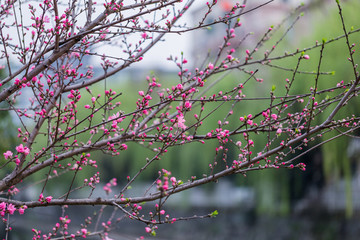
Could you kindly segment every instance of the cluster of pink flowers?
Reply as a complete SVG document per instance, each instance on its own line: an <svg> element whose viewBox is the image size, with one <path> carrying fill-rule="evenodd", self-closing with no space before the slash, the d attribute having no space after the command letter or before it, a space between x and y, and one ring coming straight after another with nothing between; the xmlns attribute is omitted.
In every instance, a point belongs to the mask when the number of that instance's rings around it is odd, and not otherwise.
<svg viewBox="0 0 360 240"><path fill-rule="evenodd" d="M25 153L23 154L28 155L30 153L30 149L24 146L22 145L24 144L20 144L20 145L16 147L17 152L20 153Z"/></svg>
<svg viewBox="0 0 360 240"><path fill-rule="evenodd" d="M10 203L2 202L0 204L0 216L3 217L8 213L8 214L12 215L14 214L16 210L22 215L27 208L26 204L17 208L16 207L16 206Z"/></svg>
<svg viewBox="0 0 360 240"><path fill-rule="evenodd" d="M53 197L51 196L44 197L44 196L42 192L39 196L38 201L44 204L49 203L50 203Z"/></svg>
<svg viewBox="0 0 360 240"><path fill-rule="evenodd" d="M18 138L23 143L3 153L6 164L13 165L15 171L6 173L9 180L2 188L9 198L20 192L16 184L28 184L26 177L32 174L42 174L48 169L38 202L34 201L33 205L42 206L67 203L61 201L77 195L69 193L82 188L93 193L96 185L100 183L100 172L80 171L89 167L96 168L99 162L91 159L90 151L101 151L115 157L136 143L153 150L154 156L146 159L132 179L128 175L126 186L115 199L119 201L130 219L135 219L146 223L145 231L154 235L158 224L175 222L176 218L170 218L169 211L164 209L163 204L170 195L181 190L182 182L177 180L168 170L161 170L153 188L160 200L155 206L156 210L145 217L142 205L132 199L124 197L129 186L154 162L161 159L170 148L193 142L207 143L213 141L216 145L210 149L214 154L214 160L209 165L212 174L203 175L199 182L193 176L189 181L190 187L243 171L281 167L306 169L306 165L302 163L295 165L283 160L293 152L297 151L328 130L326 126L307 138L296 139L307 127L307 133L316 127L315 116L332 103L319 97L318 85L296 97L291 95L290 88L299 70L294 70L293 79L286 79L284 98L277 94L274 85L269 96L262 95L260 99L270 99L257 113L255 108L248 112L248 107L241 109L242 104L256 101L259 96L246 96L244 86L253 81L256 85L264 81L259 75L264 74L251 67L255 64L269 66L270 62L300 54L299 61L306 62L311 57L300 52L270 57L280 41L262 53L258 51L271 36L272 26L268 28L263 38L251 49L249 44L241 50L239 40L236 29L242 26L236 11L246 6L215 0L206 2L206 11L202 21L208 20L218 2L228 11L208 26L222 22L227 24L215 57L212 52L198 69L191 70L189 61L182 52L180 57L168 57L176 66L177 82L166 81L163 88L155 76L147 76L145 89L135 91L137 102L124 106L114 100L123 97L128 93L117 92L107 87L99 94L90 90L99 91L96 85L143 59L144 54L160 39L155 37L173 30L176 22L189 7L182 5L177 8L175 1L147 1L143 4L129 4L110 2L102 5L103 14L95 14L96 2L88 1L87 6L95 11L79 10L79 14L71 14L72 9L55 9L57 1L43 0L40 4L27 6L31 14L30 22L24 27L18 23L13 26L22 28L24 36L29 36L29 41L21 41L21 35L15 42L3 36L4 50L8 48L16 55L24 68L9 75L0 85L4 87L0 98L13 101L11 106L24 126L18 129ZM71 220L66 216L56 223L51 234L41 235L41 231L34 229L34 239L48 239L60 232L64 238L89 237L91 217L70 235L67 227ZM42 192L50 192L48 180L64 173L74 174L73 181L67 183L70 189L66 198L53 200L52 196L44 196ZM215 78L232 69L236 69L248 76L247 80L241 77L232 80L239 81L228 86L212 85L218 82ZM16 210L22 215L28 206L13 205L18 201L0 202L0 215L13 214ZM100 47L104 42L122 45L119 55L102 53ZM114 178L102 187L107 195L111 194L118 181ZM103 221L101 236L106 239L112 221ZM97 58L101 72L94 66L83 66L92 57ZM266 133L265 146L259 146L257 133ZM358 122L344 119L340 127L350 127ZM25 87L32 95L27 103L21 92ZM16 14L17 8L10 6L1 13ZM342 81L337 84L337 88L348 88L352 83ZM230 106L226 112L214 118L225 106ZM84 25L77 18L83 16L89 19ZM94 200L90 197L80 201L85 205ZM301 105L301 110L292 110L291 105ZM33 121L36 127L27 124L23 119ZM86 174L83 184L76 182ZM334 120L331 127L336 128L338 122ZM18 107L19 98L25 106ZM205 26L203 21L195 29ZM14 187L5 186L9 181ZM44 139L47 143L39 147ZM2 15L5 26L7 19ZM157 15L163 9L162 17ZM356 95L356 89L349 98ZM342 90L334 88L326 91ZM298 144L290 145L298 140ZM230 155L235 157L229 161ZM235 144L234 148L227 147Z"/></svg>

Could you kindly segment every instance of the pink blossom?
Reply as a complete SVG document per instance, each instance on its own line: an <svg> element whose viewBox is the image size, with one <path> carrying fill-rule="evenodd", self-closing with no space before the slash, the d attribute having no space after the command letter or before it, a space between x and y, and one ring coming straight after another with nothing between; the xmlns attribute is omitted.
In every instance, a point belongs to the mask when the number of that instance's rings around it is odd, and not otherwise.
<svg viewBox="0 0 360 240"><path fill-rule="evenodd" d="M278 116L275 114L271 114L271 117L275 120L277 120Z"/></svg>
<svg viewBox="0 0 360 240"><path fill-rule="evenodd" d="M176 88L181 91L183 89L183 85L182 84L178 84Z"/></svg>
<svg viewBox="0 0 360 240"><path fill-rule="evenodd" d="M248 120L247 123L249 125L253 125L253 120Z"/></svg>
<svg viewBox="0 0 360 240"><path fill-rule="evenodd" d="M309 55L304 55L303 58L305 59L309 59L310 58Z"/></svg>
<svg viewBox="0 0 360 240"><path fill-rule="evenodd" d="M141 34L141 37L145 39L147 38L147 33L145 32Z"/></svg>
<svg viewBox="0 0 360 240"><path fill-rule="evenodd" d="M6 160L7 159L8 159L12 158L13 154L11 151L7 151L3 154Z"/></svg>
<svg viewBox="0 0 360 240"><path fill-rule="evenodd" d="M25 153L23 154L28 155L30 152L30 150L26 147L23 146L23 144L20 144L20 145L16 147L17 152L21 153Z"/></svg>
<svg viewBox="0 0 360 240"><path fill-rule="evenodd" d="M24 152L24 148L23 144L20 144L20 145L16 147L17 152L21 153Z"/></svg>
<svg viewBox="0 0 360 240"><path fill-rule="evenodd" d="M188 127L184 124L186 120L184 119L183 115L181 115L177 117L177 125L178 127L184 129L184 130Z"/></svg>
<svg viewBox="0 0 360 240"><path fill-rule="evenodd" d="M81 229L82 237L85 238L86 238L87 233L87 229L83 228Z"/></svg>
<svg viewBox="0 0 360 240"><path fill-rule="evenodd" d="M21 206L18 210L18 211L20 215L24 214L24 212L28 207L25 205Z"/></svg>
<svg viewBox="0 0 360 240"><path fill-rule="evenodd" d="M30 149L26 147L25 146L24 153L26 156L30 153Z"/></svg>
<svg viewBox="0 0 360 240"><path fill-rule="evenodd" d="M78 58L80 57L80 53L78 52L72 52L71 56Z"/></svg>
<svg viewBox="0 0 360 240"><path fill-rule="evenodd" d="M50 203L53 197L51 196L49 196L45 198L46 202Z"/></svg>
<svg viewBox="0 0 360 240"><path fill-rule="evenodd" d="M211 71L214 67L214 66L211 62L208 64L208 67Z"/></svg>
<svg viewBox="0 0 360 240"><path fill-rule="evenodd" d="M2 211L6 209L6 205L8 205L4 202L1 202L0 205L0 211Z"/></svg>
<svg viewBox="0 0 360 240"><path fill-rule="evenodd" d="M283 133L282 132L282 129L278 128L280 129L277 129L276 133L279 134Z"/></svg>
<svg viewBox="0 0 360 240"><path fill-rule="evenodd" d="M16 207L12 204L8 204L7 209L7 210L10 214L10 215L14 214L14 213L16 209Z"/></svg>
<svg viewBox="0 0 360 240"><path fill-rule="evenodd" d="M192 105L189 101L186 101L185 104L185 108L190 109Z"/></svg>
<svg viewBox="0 0 360 240"><path fill-rule="evenodd" d="M41 202L42 202L44 198L43 194L42 192L39 196L38 201Z"/></svg>
<svg viewBox="0 0 360 240"><path fill-rule="evenodd" d="M148 233L150 233L152 231L150 227L145 227L145 231Z"/></svg>
<svg viewBox="0 0 360 240"><path fill-rule="evenodd" d="M172 183L176 183L176 178L175 177L171 177L170 180Z"/></svg>

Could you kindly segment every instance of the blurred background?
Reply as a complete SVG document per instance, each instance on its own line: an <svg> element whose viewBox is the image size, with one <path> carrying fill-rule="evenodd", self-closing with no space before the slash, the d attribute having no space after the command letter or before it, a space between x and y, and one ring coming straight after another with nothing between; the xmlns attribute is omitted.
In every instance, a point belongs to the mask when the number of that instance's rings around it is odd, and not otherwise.
<svg viewBox="0 0 360 240"><path fill-rule="evenodd" d="M159 227L157 236L151 239L357 239L360 235L360 138L352 138L344 136L304 155L298 161L307 164L306 171L282 169L250 172L247 176L232 176L215 183L181 193L169 199L167 207L170 217L202 215L218 210L219 214L216 218L186 221ZM314 45L316 40L331 39L343 34L335 1L317 0L307 0L303 10L304 15L278 47L274 54ZM172 149L162 160L152 165L142 175L139 183L132 186L132 195L142 195L145 190L158 175L157 171L165 167L178 179L188 179L192 176L201 177L203 173L208 171L208 164L213 161L214 152L207 150L216 148L216 141L203 146L192 144ZM267 29L272 25L276 25L288 16L289 12L300 3L296 0L281 0L241 17L242 26L237 34L239 39L248 32L254 32L239 49L244 53L247 48L254 47ZM123 152L116 161L100 152L91 156L98 160L103 182L107 181L117 176L119 187L125 184L127 175L135 174L143 165L149 152L137 144L130 144L128 150ZM121 81L108 81L108 85L114 89L121 89L123 96L130 103L135 103L138 89L146 89L145 76L150 75L171 83L176 82L176 73L172 67L166 68L159 64L149 64L145 61L142 65L122 73L114 78L121 78ZM208 54L210 59L215 54L227 26L220 24L207 29L186 35L184 55L196 67ZM318 83L320 89L329 88L341 80L347 81L353 78L350 64L346 60L346 47L343 39L326 48L323 71L335 71L335 75L326 77ZM58 207L28 210L24 217L12 219L13 229L22 229L25 225L27 230L13 232L10 239L28 239L32 232L27 232L30 224L45 231L53 226L62 210ZM266 95L273 84L282 82L292 74L275 68L265 67L259 70L264 79L262 84L255 82L248 85L246 90L248 98L263 91ZM133 239L145 234L144 229L145 225L124 219L108 237L115 239ZM17 132L9 133L10 125L17 125L6 111L1 111L0 133L2 137L1 152L15 148ZM345 21L356 29L360 27L359 0L342 1L344 11ZM94 207L69 207L68 212L74 227L98 208ZM301 75L301 80L294 83L293 92L300 92L305 88L309 88L313 82L314 75ZM242 77L238 71L225 76L218 88L211 90L216 92L227 87L232 88L232 83ZM266 108L267 102L255 104L243 104L241 110L245 115ZM296 15L285 20L279 31L268 44L272 45L294 21ZM223 0L212 14L214 18L229 10L233 2ZM186 19L196 23L204 8L199 4ZM23 198L34 199L39 195L31 188L27 188L21 193ZM225 114L228 109L224 109L205 124L215 127L218 119ZM349 102L347 110L359 114L360 101ZM50 183L56 191L65 192L69 185L60 186L61 179ZM316 70L318 51L307 52L314 60L308 70ZM166 45L164 52L159 53L160 49L154 49L148 58L152 59L151 54L167 55L166 49L175 49L174 45ZM293 67L296 63L296 59L286 59L278 65ZM258 142L259 152L266 141L260 135L252 140ZM351 41L360 44L359 34L352 34ZM124 104L124 111L129 111L134 106ZM100 188L95 194L106 197ZM34 182L39 181L43 176L34 177ZM248 5L255 6L258 1L252 1ZM230 150L228 158L235 159ZM346 117L349 112L341 112ZM318 143L314 141L308 148ZM165 42L174 41L169 38ZM329 135L321 141L333 136ZM360 60L357 53L356 59Z"/></svg>

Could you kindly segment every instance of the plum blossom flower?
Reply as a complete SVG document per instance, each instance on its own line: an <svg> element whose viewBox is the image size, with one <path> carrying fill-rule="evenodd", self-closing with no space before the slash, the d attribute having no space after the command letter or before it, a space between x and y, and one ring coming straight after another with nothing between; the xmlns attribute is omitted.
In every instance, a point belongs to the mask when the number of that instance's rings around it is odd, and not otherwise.
<svg viewBox="0 0 360 240"><path fill-rule="evenodd" d="M214 66L211 62L208 64L208 67L211 71L214 67Z"/></svg>
<svg viewBox="0 0 360 240"><path fill-rule="evenodd" d="M23 146L23 144L20 144L20 145L16 147L17 152L20 153L25 153L23 154L28 155L30 153L30 149L26 147Z"/></svg>
<svg viewBox="0 0 360 240"><path fill-rule="evenodd" d="M178 84L176 87L177 89L181 91L182 89L183 91L183 85L182 84Z"/></svg>
<svg viewBox="0 0 360 240"><path fill-rule="evenodd" d="M177 127L178 127L185 130L187 127L184 123L185 123L186 120L185 120L183 115L179 115L181 116L177 116Z"/></svg>
<svg viewBox="0 0 360 240"><path fill-rule="evenodd" d="M275 120L277 120L278 116L275 114L271 114L271 117Z"/></svg>
<svg viewBox="0 0 360 240"><path fill-rule="evenodd" d="M24 212L28 207L25 205L21 206L18 210L18 211L20 215L24 214Z"/></svg>
<svg viewBox="0 0 360 240"><path fill-rule="evenodd" d="M0 211L2 211L6 209L6 205L8 205L4 202L1 202L0 205Z"/></svg>
<svg viewBox="0 0 360 240"><path fill-rule="evenodd" d="M51 196L49 196L45 198L46 202L49 202L47 203L51 202L51 201L53 197Z"/></svg>
<svg viewBox="0 0 360 240"><path fill-rule="evenodd" d="M7 208L7 212L8 211L10 215L14 214L15 210L16 212L16 207L12 204L8 204Z"/></svg>
<svg viewBox="0 0 360 240"><path fill-rule="evenodd" d="M42 192L39 196L38 201L41 202L44 198L44 197Z"/></svg>
<svg viewBox="0 0 360 240"><path fill-rule="evenodd" d="M80 230L83 238L86 238L87 233L87 229L83 228Z"/></svg>
<svg viewBox="0 0 360 240"><path fill-rule="evenodd" d="M50 203L53 197L51 196L44 197L43 193L42 192L39 196L38 201L42 203Z"/></svg>
<svg viewBox="0 0 360 240"><path fill-rule="evenodd" d="M184 105L186 107L184 108L191 109L192 105L189 101L186 101Z"/></svg>
<svg viewBox="0 0 360 240"><path fill-rule="evenodd" d="M11 151L7 151L3 154L6 160L12 158L13 154Z"/></svg>
<svg viewBox="0 0 360 240"><path fill-rule="evenodd" d="M147 33L145 32L141 34L141 37L145 39L147 38Z"/></svg>

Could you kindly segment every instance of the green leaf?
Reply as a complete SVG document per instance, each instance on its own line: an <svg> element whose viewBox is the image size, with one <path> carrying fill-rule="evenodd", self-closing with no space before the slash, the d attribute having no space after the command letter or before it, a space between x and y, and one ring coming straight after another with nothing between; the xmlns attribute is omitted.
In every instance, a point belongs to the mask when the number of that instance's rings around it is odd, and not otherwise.
<svg viewBox="0 0 360 240"><path fill-rule="evenodd" d="M213 211L210 215L210 217L216 217L218 215L218 211L217 210Z"/></svg>
<svg viewBox="0 0 360 240"><path fill-rule="evenodd" d="M272 91L271 89L272 92L275 91L276 87L275 85L272 85Z"/></svg>

